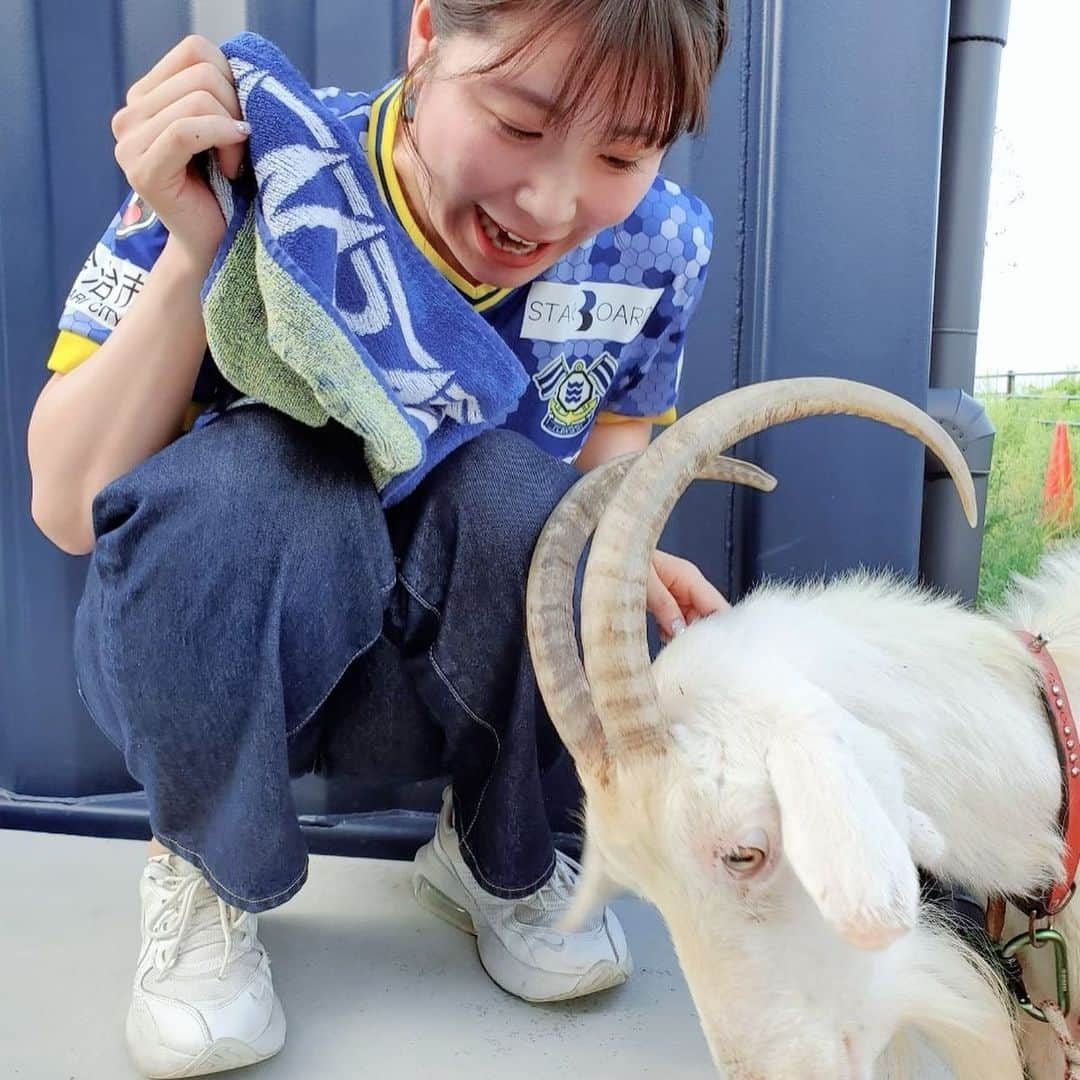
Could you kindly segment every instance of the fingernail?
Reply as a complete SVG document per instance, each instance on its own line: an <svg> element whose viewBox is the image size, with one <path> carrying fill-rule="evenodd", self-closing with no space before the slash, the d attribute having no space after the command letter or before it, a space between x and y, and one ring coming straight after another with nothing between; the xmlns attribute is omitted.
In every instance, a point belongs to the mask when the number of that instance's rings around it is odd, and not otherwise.
<svg viewBox="0 0 1080 1080"><path fill-rule="evenodd" d="M680 618L673 620L671 627L672 636L677 636L686 630L686 624L684 620Z"/></svg>
<svg viewBox="0 0 1080 1080"><path fill-rule="evenodd" d="M251 125L245 121L236 121L236 127L243 135L250 135L251 131Z"/></svg>

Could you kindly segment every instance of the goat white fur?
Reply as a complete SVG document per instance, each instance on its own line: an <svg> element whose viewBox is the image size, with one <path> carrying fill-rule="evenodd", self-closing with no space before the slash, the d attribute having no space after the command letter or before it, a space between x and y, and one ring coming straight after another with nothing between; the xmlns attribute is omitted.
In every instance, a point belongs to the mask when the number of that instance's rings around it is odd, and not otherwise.
<svg viewBox="0 0 1080 1080"><path fill-rule="evenodd" d="M1009 1020L991 983L981 982L955 937L918 906L915 863L976 894L1032 895L1061 873L1060 771L1032 659L1011 628L1046 634L1072 700L1080 700L1080 545L1048 558L1035 580L1019 581L996 618L981 616L899 581L856 575L825 585L762 588L734 608L693 625L662 652L652 670L677 750L653 784L662 819L651 825L671 846L657 865L606 836L627 836L626 823L586 820L589 839L609 875L646 896L664 895L660 876L699 882L698 926L686 934L694 965L707 957L721 1015L702 1019L738 1033L739 1052L766 1077L865 1076L899 1027L918 1026L943 1047L959 1077L1020 1077ZM1060 1080L1064 1066L1046 1027L1026 1021L1025 1041L1034 1075ZM823 1010L824 1045L787 1064L781 1028L812 1028ZM721 855L742 845L769 852L761 871L741 878L727 872ZM1031 992L1053 997L1049 952L1027 954ZM1080 926L1069 908L1060 919L1078 969ZM732 999L743 999L756 1021L730 1020ZM729 958L704 943L741 937ZM847 1048L850 1062L832 1062L835 1045Z"/></svg>
<svg viewBox="0 0 1080 1080"><path fill-rule="evenodd" d="M1013 1007L993 974L919 898L918 865L978 896L1035 894L1061 874L1060 770L1033 660L1014 630L1045 634L1074 703L1080 703L1080 545L1047 557L1034 580L1017 579L1002 610L982 616L898 580L862 574L800 587L765 585L731 609L695 623L663 650L651 668L660 724L620 730L599 721L583 681L568 690L578 658L536 665L552 714L574 753L586 795L584 868L573 919L621 886L652 900L665 917L714 1059L732 1080L865 1080L914 1076L906 1042L913 1031L928 1037L961 1080L1019 1080L1023 1074ZM602 669L618 659L612 646L591 668L586 626L586 665L597 703L607 692L611 717L641 709L648 692L635 682L617 699L619 680ZM1064 1066L1049 1029L1024 1017L1021 1043L1036 1080L1060 1080ZM1027 954L1026 975L1034 1001L1053 996L1052 959L1046 951ZM1072 972L1080 971L1080 918L1069 907L1057 922L1069 941ZM543 630L539 601L529 620L535 654L543 656ZM612 616L611 634L621 645L629 617ZM552 569L543 538L534 573ZM568 633L566 605L548 625ZM595 574L612 577L611 562Z"/></svg>

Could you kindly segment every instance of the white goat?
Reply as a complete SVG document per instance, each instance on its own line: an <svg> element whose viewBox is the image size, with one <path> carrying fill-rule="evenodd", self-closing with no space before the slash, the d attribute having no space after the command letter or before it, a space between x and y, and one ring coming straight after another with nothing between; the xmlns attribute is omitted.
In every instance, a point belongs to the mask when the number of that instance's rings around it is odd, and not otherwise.
<svg viewBox="0 0 1080 1080"><path fill-rule="evenodd" d="M957 448L920 410L884 391L833 379L797 379L742 388L694 410L657 439L637 461L622 459L585 476L555 512L538 544L529 585L529 636L540 687L559 732L574 757L586 797L584 866L576 915L624 886L653 902L666 920L714 1060L734 1080L863 1080L914 1075L904 1053L909 1033L925 1035L962 1080L1018 1080L1023 1074L1012 1005L993 971L920 899L917 866L969 889L978 898L1034 895L1061 875L1060 769L1033 659L1013 628L1046 635L1074 702L1080 702L1080 546L1046 559L1039 577L1016 584L1004 609L984 616L900 581L863 574L796 588L766 585L728 611L700 620L671 642L650 667L643 603L649 559L671 509L694 476L720 477L770 490L772 477L718 455L749 434L798 417L839 412L872 417L916 435L946 463L972 521L975 491ZM1024 1016L1020 1040L1028 1066L1039 1080L1063 1076L1062 1054L1047 1026ZM1025 954L1026 979L1035 1001L1053 997L1051 948ZM576 647L571 593L580 553L595 526L581 602L584 671ZM1057 922L1069 941L1073 973L1080 970L1080 917L1069 907ZM1014 913L1010 933L1027 927Z"/></svg>

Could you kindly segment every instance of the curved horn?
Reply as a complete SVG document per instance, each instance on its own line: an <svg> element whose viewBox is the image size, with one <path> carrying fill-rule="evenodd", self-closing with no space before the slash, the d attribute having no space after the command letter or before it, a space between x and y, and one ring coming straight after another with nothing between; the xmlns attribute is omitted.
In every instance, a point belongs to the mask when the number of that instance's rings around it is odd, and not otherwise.
<svg viewBox="0 0 1080 1080"><path fill-rule="evenodd" d="M977 517L974 485L961 453L947 433L922 410L887 391L848 380L829 378L801 378L760 383L734 390L700 406L664 431L631 467L598 524L586 570L582 602L582 636L587 677L610 754L658 751L665 743L656 690L651 674L643 608L651 557L670 511L704 463L748 436L777 425L813 415L848 414L875 419L913 435L938 456L954 480L969 523L974 527Z"/></svg>
<svg viewBox="0 0 1080 1080"><path fill-rule="evenodd" d="M583 476L562 499L543 528L532 557L527 587L526 608L527 634L538 686L556 730L580 769L604 776L606 755L604 739L578 653L573 610L574 583L581 554L611 496L639 454L627 454L602 464ZM756 466L726 457L708 463L702 476L771 491L776 485L775 479Z"/></svg>

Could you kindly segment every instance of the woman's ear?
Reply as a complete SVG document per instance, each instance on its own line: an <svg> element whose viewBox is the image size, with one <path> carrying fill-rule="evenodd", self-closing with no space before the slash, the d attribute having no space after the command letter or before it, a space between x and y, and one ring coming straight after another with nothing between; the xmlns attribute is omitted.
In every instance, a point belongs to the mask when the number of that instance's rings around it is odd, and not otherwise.
<svg viewBox="0 0 1080 1080"><path fill-rule="evenodd" d="M410 20L407 57L407 65L410 70L427 58L433 45L435 33L432 17L430 0L414 0L413 12Z"/></svg>

